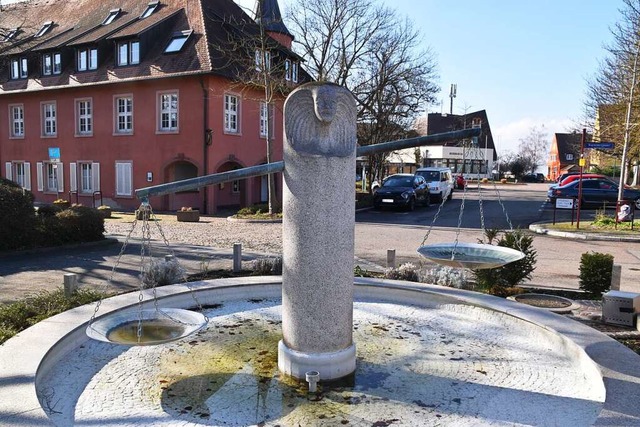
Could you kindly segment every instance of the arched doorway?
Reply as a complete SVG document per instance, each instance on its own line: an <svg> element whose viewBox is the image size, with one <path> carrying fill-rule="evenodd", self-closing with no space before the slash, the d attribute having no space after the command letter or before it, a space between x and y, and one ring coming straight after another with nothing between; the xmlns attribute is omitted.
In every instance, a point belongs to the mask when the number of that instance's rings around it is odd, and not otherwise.
<svg viewBox="0 0 640 427"><path fill-rule="evenodd" d="M221 209L234 209L246 206L248 198L247 192L246 179L223 183L215 186L215 193L214 197L216 210ZM243 168L243 166L237 162L232 160L229 160L218 167L215 173L221 173Z"/></svg>
<svg viewBox="0 0 640 427"><path fill-rule="evenodd" d="M199 189L183 191L167 195L164 201L163 209L174 211L184 207L193 207L191 208L202 210L202 198ZM172 182L198 177L198 169L196 165L186 160L178 160L166 166L164 172L165 178L165 182Z"/></svg>

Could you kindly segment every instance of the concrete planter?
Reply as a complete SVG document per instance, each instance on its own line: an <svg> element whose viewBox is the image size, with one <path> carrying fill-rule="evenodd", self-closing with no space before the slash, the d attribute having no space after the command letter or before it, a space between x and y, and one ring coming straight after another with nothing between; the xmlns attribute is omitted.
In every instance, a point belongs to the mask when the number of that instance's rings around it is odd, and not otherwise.
<svg viewBox="0 0 640 427"><path fill-rule="evenodd" d="M189 211L177 211L177 218L178 222L199 222L200 216L200 212L197 210L193 210Z"/></svg>

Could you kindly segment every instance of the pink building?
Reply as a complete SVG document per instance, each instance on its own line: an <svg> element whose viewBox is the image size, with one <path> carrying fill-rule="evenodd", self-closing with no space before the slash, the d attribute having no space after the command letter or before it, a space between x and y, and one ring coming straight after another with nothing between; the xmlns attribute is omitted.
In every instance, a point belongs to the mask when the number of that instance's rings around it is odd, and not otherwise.
<svg viewBox="0 0 640 427"><path fill-rule="evenodd" d="M61 198L91 206L102 203L115 207L134 210L139 204L133 191L138 188L266 163L266 134L271 135L274 162L282 159L282 92L268 108L265 102L264 89L248 84L265 66L286 91L309 77L299 66L300 58L290 50L292 37L282 22L276 0L260 0L258 20L272 37L267 40L268 49L259 49L259 25L231 0L72 0L31 1L1 7L0 21L0 150L1 174L33 192L37 202L46 203ZM175 210L189 205L210 213L223 206L245 206L267 200L266 177L252 179L155 198L150 201L155 210Z"/></svg>

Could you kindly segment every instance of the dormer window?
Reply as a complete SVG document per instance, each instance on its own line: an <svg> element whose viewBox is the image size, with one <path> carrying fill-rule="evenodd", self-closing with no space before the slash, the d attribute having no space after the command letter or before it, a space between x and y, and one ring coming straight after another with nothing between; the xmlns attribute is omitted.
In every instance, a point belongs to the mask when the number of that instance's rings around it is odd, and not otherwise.
<svg viewBox="0 0 640 427"><path fill-rule="evenodd" d="M43 36L51 27L53 24L53 22L51 21L46 21L41 28L34 36L36 38Z"/></svg>
<svg viewBox="0 0 640 427"><path fill-rule="evenodd" d="M121 9L119 7L118 9L114 9L110 10L109 14L102 23L102 25L107 25L111 23L117 18L120 13Z"/></svg>
<svg viewBox="0 0 640 427"><path fill-rule="evenodd" d="M255 65L256 71L262 72L263 71L268 73L271 69L271 53L268 51L263 51L258 48L255 52Z"/></svg>
<svg viewBox="0 0 640 427"><path fill-rule="evenodd" d="M159 2L158 1L154 1L149 3L146 9L140 17L140 19L144 19L150 16L157 8L159 4Z"/></svg>
<svg viewBox="0 0 640 427"><path fill-rule="evenodd" d="M139 41L131 41L119 42L117 45L117 65L120 66L132 65L139 64L140 60L140 50Z"/></svg>
<svg viewBox="0 0 640 427"><path fill-rule="evenodd" d="M291 69L292 63L290 59L286 59L285 62L285 79L286 81L290 81L291 79Z"/></svg>
<svg viewBox="0 0 640 427"><path fill-rule="evenodd" d="M28 77L28 62L26 58L15 59L11 60L11 79L15 80L18 79L24 79Z"/></svg>
<svg viewBox="0 0 640 427"><path fill-rule="evenodd" d="M14 29L8 30L8 31L3 37L1 41L3 42L7 42L12 39L14 38L18 31L18 29L16 28Z"/></svg>
<svg viewBox="0 0 640 427"><path fill-rule="evenodd" d="M77 64L76 68L78 72L92 70L96 70L98 66L98 52L97 48L85 48L77 50Z"/></svg>
<svg viewBox="0 0 640 427"><path fill-rule="evenodd" d="M57 53L48 53L42 55L42 74L45 76L61 74L62 69L61 60L61 54L56 52Z"/></svg>
<svg viewBox="0 0 640 427"><path fill-rule="evenodd" d="M292 65L292 81L295 83L299 82L298 81L298 77L299 65L297 62L293 62Z"/></svg>
<svg viewBox="0 0 640 427"><path fill-rule="evenodd" d="M179 52L184 46L189 37L193 33L192 29L187 31L182 31L174 33L171 38L167 46L164 51L164 53L172 53Z"/></svg>

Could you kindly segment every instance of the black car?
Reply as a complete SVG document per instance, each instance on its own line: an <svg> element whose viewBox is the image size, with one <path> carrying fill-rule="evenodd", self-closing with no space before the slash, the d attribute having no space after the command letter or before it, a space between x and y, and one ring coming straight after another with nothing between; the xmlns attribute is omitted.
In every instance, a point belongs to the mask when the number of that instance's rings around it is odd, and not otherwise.
<svg viewBox="0 0 640 427"><path fill-rule="evenodd" d="M523 175L522 180L523 182L536 183L543 183L545 182L545 178L543 174L541 173L531 173Z"/></svg>
<svg viewBox="0 0 640 427"><path fill-rule="evenodd" d="M582 205L592 204L602 206L603 204L614 205L617 203L618 195L618 185L607 179L594 178L596 179L582 179ZM575 180L566 185L558 187L550 187L547 195L550 201L555 204L556 198L578 198L579 184L580 180ZM640 191L635 189L625 188L623 191L623 199L634 201L635 209L640 210Z"/></svg>
<svg viewBox="0 0 640 427"><path fill-rule="evenodd" d="M412 211L418 203L428 207L430 200L429 187L423 176L408 174L395 174L386 178L383 183L374 194L373 205L375 209L387 206L392 207L401 207Z"/></svg>

